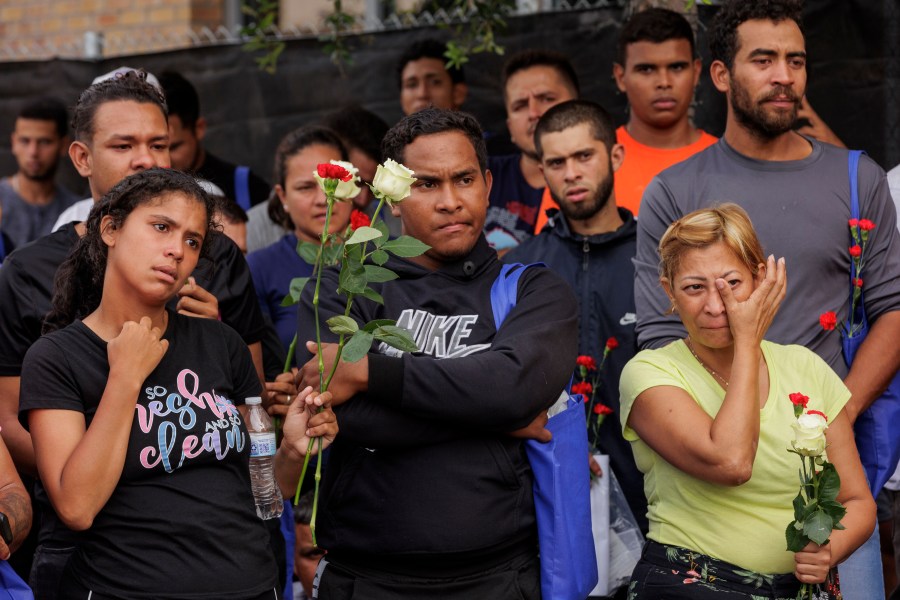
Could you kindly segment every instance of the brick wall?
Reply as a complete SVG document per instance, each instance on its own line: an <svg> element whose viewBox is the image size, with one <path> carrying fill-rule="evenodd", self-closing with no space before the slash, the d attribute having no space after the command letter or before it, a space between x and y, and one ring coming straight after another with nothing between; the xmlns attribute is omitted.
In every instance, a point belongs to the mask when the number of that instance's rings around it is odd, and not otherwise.
<svg viewBox="0 0 900 600"><path fill-rule="evenodd" d="M139 53L186 46L189 32L205 26L214 29L223 23L224 0L1 0L0 5L0 45L25 50L14 53L4 52L7 58L16 53L23 59L41 59L57 56L69 58L85 57L84 38L86 31L102 32L104 37L104 56Z"/></svg>

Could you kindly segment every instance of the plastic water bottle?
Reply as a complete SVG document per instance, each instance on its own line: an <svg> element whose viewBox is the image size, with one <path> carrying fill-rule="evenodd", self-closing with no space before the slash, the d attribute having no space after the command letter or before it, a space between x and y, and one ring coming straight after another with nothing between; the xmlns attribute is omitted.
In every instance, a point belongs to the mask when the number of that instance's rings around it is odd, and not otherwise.
<svg viewBox="0 0 900 600"><path fill-rule="evenodd" d="M249 409L246 425L250 436L250 478L258 516L262 519L271 519L280 517L283 510L283 501L274 476L274 456L276 452L276 435L268 415L263 408L260 397L249 397L244 400Z"/></svg>

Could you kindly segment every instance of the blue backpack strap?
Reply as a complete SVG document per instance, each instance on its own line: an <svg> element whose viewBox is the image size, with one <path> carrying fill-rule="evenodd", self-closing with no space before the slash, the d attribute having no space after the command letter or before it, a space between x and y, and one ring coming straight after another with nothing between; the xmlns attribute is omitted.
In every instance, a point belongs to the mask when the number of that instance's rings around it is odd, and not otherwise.
<svg viewBox="0 0 900 600"><path fill-rule="evenodd" d="M248 166L236 166L234 173L235 201L245 212L250 210L251 205L249 187L249 176L250 170Z"/></svg>
<svg viewBox="0 0 900 600"><path fill-rule="evenodd" d="M0 263L2 263L6 256L6 250L4 241L2 233L0 233Z"/></svg>
<svg viewBox="0 0 900 600"><path fill-rule="evenodd" d="M542 263L536 263L525 265L517 263L503 265L499 275L492 285L491 292L491 302L495 325L498 330L509 313L516 306L519 279L526 269L533 266L546 266Z"/></svg>

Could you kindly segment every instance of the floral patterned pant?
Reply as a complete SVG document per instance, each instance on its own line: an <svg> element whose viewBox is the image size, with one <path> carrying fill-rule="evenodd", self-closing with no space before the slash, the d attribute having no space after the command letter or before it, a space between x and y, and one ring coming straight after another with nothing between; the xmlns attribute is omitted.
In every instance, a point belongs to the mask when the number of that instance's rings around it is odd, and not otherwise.
<svg viewBox="0 0 900 600"><path fill-rule="evenodd" d="M628 589L628 600L720 600L795 600L800 592L801 583L791 574L775 575L757 573L741 569L735 565L684 548L665 545L647 540L641 559L635 568ZM816 600L841 600L838 584L829 580L812 597Z"/></svg>

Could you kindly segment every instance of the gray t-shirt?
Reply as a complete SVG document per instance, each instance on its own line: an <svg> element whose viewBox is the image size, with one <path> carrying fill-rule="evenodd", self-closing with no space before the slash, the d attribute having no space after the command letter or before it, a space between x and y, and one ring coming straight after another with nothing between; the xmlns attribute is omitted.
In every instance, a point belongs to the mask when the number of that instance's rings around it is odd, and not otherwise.
<svg viewBox="0 0 900 600"><path fill-rule="evenodd" d="M897 165L887 173L887 179L891 195L892 195L895 206L900 213L900 165Z"/></svg>
<svg viewBox="0 0 900 600"><path fill-rule="evenodd" d="M7 234L16 248L50 233L56 220L64 210L80 198L61 186L57 185L51 202L45 205L32 205L23 200L13 189L9 178L5 178L0 181L0 206L2 210L0 217L0 226L3 232Z"/></svg>
<svg viewBox="0 0 900 600"><path fill-rule="evenodd" d="M678 218L695 210L725 202L736 202L748 212L766 253L786 258L788 293L765 339L779 343L803 345L817 353L843 378L847 371L841 352L841 336L835 331L824 331L819 324L819 314L833 309L840 320L846 318L849 307L850 194L847 150L809 139L813 152L805 159L793 161L765 161L748 158L736 152L723 140L659 174L648 186L642 200L637 239L635 295L639 344L643 347L657 347L686 333L677 315L664 315L670 304L658 281L658 244L668 225ZM858 168L860 215L876 223L866 251L866 264L863 271L865 306L870 323L884 313L900 309L900 238L895 207L891 199L883 170L863 155Z"/></svg>

